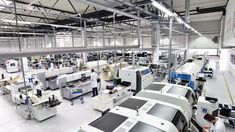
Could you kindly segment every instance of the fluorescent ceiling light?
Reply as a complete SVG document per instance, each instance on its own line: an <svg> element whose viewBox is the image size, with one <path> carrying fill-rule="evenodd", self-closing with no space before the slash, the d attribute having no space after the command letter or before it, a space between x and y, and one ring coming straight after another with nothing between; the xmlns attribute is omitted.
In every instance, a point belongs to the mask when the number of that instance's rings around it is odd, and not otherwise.
<svg viewBox="0 0 235 132"><path fill-rule="evenodd" d="M18 21L19 24L27 24L31 25L29 24L40 25L45 25L54 27L58 28L59 27L64 28L75 29L79 29L79 27L69 26L62 25L52 24L43 23L31 22L22 21ZM6 22L12 23L16 23L16 21L14 20L0 19L1 21Z"/></svg>
<svg viewBox="0 0 235 132"><path fill-rule="evenodd" d="M163 12L170 16L174 16L174 14L169 10L157 2L153 0L152 0L152 4L157 8Z"/></svg>
<svg viewBox="0 0 235 132"><path fill-rule="evenodd" d="M180 18L176 18L177 21L181 24L186 23Z"/></svg>
<svg viewBox="0 0 235 132"><path fill-rule="evenodd" d="M173 13L175 17L178 17L177 13L173 12L175 13Z"/></svg>
<svg viewBox="0 0 235 132"><path fill-rule="evenodd" d="M185 26L189 29L191 29L191 26L189 24L185 23Z"/></svg>
<svg viewBox="0 0 235 132"><path fill-rule="evenodd" d="M190 29L197 34L201 36L204 36L202 34L197 31L184 21L179 17L178 16L174 11L174 13L169 10L170 9L165 8L165 7L154 0L151 0L153 5L157 8L163 12L167 14L167 15L172 17L172 16L176 18L176 19L180 24L184 24L186 28L187 27L189 29Z"/></svg>
<svg viewBox="0 0 235 132"><path fill-rule="evenodd" d="M16 21L15 20L11 20L1 19L3 22L16 23ZM17 22L20 24L33 24L31 22L19 21Z"/></svg>

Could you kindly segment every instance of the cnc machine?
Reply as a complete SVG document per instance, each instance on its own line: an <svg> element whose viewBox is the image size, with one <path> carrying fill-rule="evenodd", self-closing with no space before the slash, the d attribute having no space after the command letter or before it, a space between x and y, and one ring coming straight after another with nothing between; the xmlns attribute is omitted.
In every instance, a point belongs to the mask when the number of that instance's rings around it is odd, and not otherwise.
<svg viewBox="0 0 235 132"><path fill-rule="evenodd" d="M75 67L64 67L60 69L46 70L35 74L36 78L42 83L43 87L41 87L45 90L48 89L48 88L52 90L60 88L59 87L56 83L57 77L60 75L72 73L76 70Z"/></svg>
<svg viewBox="0 0 235 132"><path fill-rule="evenodd" d="M131 84L131 90L137 93L138 92L142 89L143 89L148 86L153 82L153 76L151 71L149 67L144 67L140 66L136 67L130 66L128 67L126 67L119 70L119 76L121 79L123 83L123 81L127 82L130 82Z"/></svg>

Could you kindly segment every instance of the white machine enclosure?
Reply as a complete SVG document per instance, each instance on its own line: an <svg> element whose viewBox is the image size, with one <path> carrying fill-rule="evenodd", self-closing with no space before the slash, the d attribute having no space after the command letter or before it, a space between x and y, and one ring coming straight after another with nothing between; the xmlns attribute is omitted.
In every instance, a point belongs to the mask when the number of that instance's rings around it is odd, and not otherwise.
<svg viewBox="0 0 235 132"><path fill-rule="evenodd" d="M131 89L136 92L138 92L142 89L150 85L153 81L153 76L149 67L135 66L137 67L130 66L128 67L126 67L119 70L119 78L120 76L122 83L123 81L128 82L132 83L131 84Z"/></svg>
<svg viewBox="0 0 235 132"><path fill-rule="evenodd" d="M109 94L111 90L101 90L99 95L91 99L92 101L92 107L97 110L103 112L104 112L108 109L111 109L116 106L122 103L131 97L132 97L133 93L133 92L130 91L130 86L123 86L118 85L112 90L117 91L111 94Z"/></svg>
<svg viewBox="0 0 235 132"><path fill-rule="evenodd" d="M173 124L167 121L160 119L160 118L156 120L157 119L152 119L151 117L147 117L143 115L136 116L136 113L128 113L133 111L131 111L120 109L119 111L115 111L115 109L112 110L100 118L93 122L88 125L82 126L78 132L144 132L150 130L151 132L151 130L155 132L178 132L178 131ZM106 127L107 129L111 123L115 125L116 125L112 130L108 130L104 128ZM114 119L117 118L120 117L121 117L125 119L120 121L117 123ZM104 129L100 128L98 127L103 126ZM112 118L112 117L116 117L113 119ZM112 120L108 120L109 119L112 119ZM107 119L108 121L108 123L107 124ZM113 127L113 126L114 125L110 126Z"/></svg>
<svg viewBox="0 0 235 132"><path fill-rule="evenodd" d="M208 114L217 115L218 113L219 108L219 104L217 100L217 102L211 102L211 101L206 99L206 97L200 96L197 103L196 119L196 123L197 122L199 126L204 127L202 126L208 125L208 123L204 118L205 115Z"/></svg>
<svg viewBox="0 0 235 132"><path fill-rule="evenodd" d="M120 105L115 107L103 116L88 125L82 126L78 132L104 132L108 130L115 132L140 132L144 131L168 132L188 132L192 127L192 132L200 132L201 128L191 126L192 112L192 106L195 100L192 96L194 96L194 92L191 88L179 85L153 82L159 85L151 85L154 87L147 87L143 89L138 93L134 96L130 98ZM148 126L152 126L157 130L149 129L148 130ZM133 129L137 127L135 126L139 126L138 129ZM110 125L114 123L116 125ZM112 130L111 128L115 126ZM140 123L146 124L144 125Z"/></svg>
<svg viewBox="0 0 235 132"><path fill-rule="evenodd" d="M167 103L141 97L132 97L120 105L115 107L106 114L88 125L84 126L83 125L79 131L80 132L102 132L110 130L110 131L117 132L142 132L146 131L167 132L177 132L182 131L186 132L190 121L185 115L184 111L181 107ZM110 122L118 122L123 119L121 118L126 118L126 119L119 123L112 129L108 129L104 127L109 127L111 126L107 123ZM135 107L139 105L141 105L140 107L135 110ZM169 112L167 113L163 113L161 112L165 110ZM155 115L152 115L151 111L155 113ZM141 125L139 124L144 123L145 125ZM134 129L138 126L139 125L138 129ZM179 123L181 123L184 122L184 125ZM152 127L153 128L148 128L148 126ZM120 115L121 119L118 119ZM182 113L180 117L180 114L178 113Z"/></svg>
<svg viewBox="0 0 235 132"><path fill-rule="evenodd" d="M187 114L189 119L192 117L192 106L194 103L194 92L191 88L179 85L165 83L153 82L153 83L144 89L139 92L136 96L139 97L143 97L151 99L157 100L168 103L172 104L176 104L182 108L183 109L184 109Z"/></svg>
<svg viewBox="0 0 235 132"><path fill-rule="evenodd" d="M82 89L82 94L84 94L88 93L92 91L91 82L90 80L91 72L92 71L88 70L86 71L82 71L70 74L64 75L59 76L57 79L57 84L60 88L61 93L62 97L67 98L65 99L70 99L75 98L76 95L73 95L72 92L74 89L76 92L76 89ZM75 85L71 87L67 85L69 84L68 83L74 84Z"/></svg>
<svg viewBox="0 0 235 132"><path fill-rule="evenodd" d="M26 81L26 86L25 88L24 82L19 82L16 84L8 85L4 86L4 90L11 95L12 99L12 102L15 103L16 103L16 101L14 97L15 95L21 93L19 92L25 90L23 89L27 90L25 89L30 90L32 90L33 89L29 83L27 82Z"/></svg>
<svg viewBox="0 0 235 132"><path fill-rule="evenodd" d="M175 71L177 75L178 78L177 79L181 81L189 81L188 84L189 82L188 86L195 90L197 90L198 86L198 81L195 79L198 79L198 73L200 73L205 63L203 58L202 60L198 60L196 59L192 61L194 62L188 62L181 66L176 70ZM190 80L189 78L190 76Z"/></svg>
<svg viewBox="0 0 235 132"><path fill-rule="evenodd" d="M6 63L6 70L8 73L12 73L20 71L19 70L19 66L18 61L14 60L7 60Z"/></svg>
<svg viewBox="0 0 235 132"><path fill-rule="evenodd" d="M138 115L136 116L142 115L147 119L153 119L149 121L159 120L159 118L163 120L165 120L173 125L176 129L184 131L187 131L190 123L190 119L188 115L187 116L188 113L179 106L177 106L177 105L164 102L146 98L142 97L135 97L135 96L118 106L119 107L113 110L118 111L121 109L122 109L128 112L125 112L125 114L131 113L135 113ZM166 130L168 131L172 130L170 129L171 130ZM137 107L136 109L134 108Z"/></svg>
<svg viewBox="0 0 235 132"><path fill-rule="evenodd" d="M103 60L98 60L100 61L90 61L85 63L84 65L89 69L95 69L97 71L101 71L104 66L108 65L107 61Z"/></svg>
<svg viewBox="0 0 235 132"><path fill-rule="evenodd" d="M57 77L60 75L73 73L76 69L75 67L64 67L60 69L47 70L36 73L34 76L36 76L37 79L41 81L39 82L41 82L43 86L42 88L43 90L47 90L49 88L53 90L56 89L60 88L59 87L56 82L57 81Z"/></svg>

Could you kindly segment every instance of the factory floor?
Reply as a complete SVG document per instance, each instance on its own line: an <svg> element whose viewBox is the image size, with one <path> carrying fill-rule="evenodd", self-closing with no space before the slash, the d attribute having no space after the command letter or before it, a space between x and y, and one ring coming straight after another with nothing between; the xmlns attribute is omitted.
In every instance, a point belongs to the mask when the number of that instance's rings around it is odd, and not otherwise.
<svg viewBox="0 0 235 132"><path fill-rule="evenodd" d="M57 108L57 115L42 122L39 122L35 120L25 120L25 117L26 113L22 115L22 112L17 112L16 108L14 104L10 103L10 98L6 96L1 96L0 99L0 132L77 132L81 125L84 124L88 124L88 123L93 121L98 118L101 114L100 112L96 111L91 108L91 95L89 95L84 97L84 104L81 104L80 100L75 100L73 106L69 101L61 99L62 103ZM59 90L55 90L57 91L53 91L54 94L59 96Z"/></svg>
<svg viewBox="0 0 235 132"><path fill-rule="evenodd" d="M204 86L205 90L206 96L213 97L219 98L218 99L219 103L226 104L228 104L235 105L234 103L235 101L235 84L234 80L231 80L235 77L232 77L232 74L228 72L223 72L219 71L219 58L215 57L210 58L210 61L216 61L217 63L217 67L215 77L211 79L208 78ZM235 132L235 128L226 127L226 132Z"/></svg>
<svg viewBox="0 0 235 132"><path fill-rule="evenodd" d="M92 94L88 94L88 95L84 97L84 105L79 100L75 100L73 106L69 101L61 99L62 103L58 107L58 114L51 118L42 122L39 122L35 120L25 120L25 115L20 114L17 109L15 105L11 103L10 98L11 97L0 95L0 132L76 132L83 124L87 124L93 121L99 117L101 113L92 109L91 105L92 103L90 99ZM235 89L231 86L235 86L233 81L228 79L231 79L229 73L222 73L217 70L215 78L211 79L207 79L207 82L205 83L206 95L208 96L217 97L221 103L225 103L232 104L235 100L232 98L235 97ZM56 91L51 91L60 98L59 90L54 90ZM227 128L226 132L234 132L235 130L231 128ZM212 61L218 61L218 58L213 58Z"/></svg>

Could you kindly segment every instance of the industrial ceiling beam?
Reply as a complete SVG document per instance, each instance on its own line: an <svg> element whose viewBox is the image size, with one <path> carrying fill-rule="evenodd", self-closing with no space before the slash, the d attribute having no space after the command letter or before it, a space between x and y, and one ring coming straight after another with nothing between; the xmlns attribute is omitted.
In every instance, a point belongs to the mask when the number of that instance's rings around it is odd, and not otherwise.
<svg viewBox="0 0 235 132"><path fill-rule="evenodd" d="M155 18L158 18L159 16L151 12L147 11L146 10L131 3L121 0L113 0L115 1L125 5L131 7L131 8L144 13L149 15Z"/></svg>
<svg viewBox="0 0 235 132"><path fill-rule="evenodd" d="M196 9L190 10L190 15L204 14L207 13L221 12L225 11L226 6L220 6L216 7L204 8L201 8L197 7ZM184 15L185 11L181 11L177 12L178 14L183 15ZM192 13L195 12L197 13Z"/></svg>
<svg viewBox="0 0 235 132"><path fill-rule="evenodd" d="M123 15L134 19L139 20L150 23L151 21L147 19L140 17L139 17L135 15L129 14L131 13L124 12L114 8L108 7L93 1L89 0L77 0L87 4L100 8L111 12Z"/></svg>
<svg viewBox="0 0 235 132"><path fill-rule="evenodd" d="M34 18L44 19L51 20L55 20L53 21L57 20L55 18L45 17L47 18L43 17L34 15L19 13L17 13L18 15L23 16ZM0 9L0 13L8 14L12 14L12 12L1 10ZM14 13L13 12L13 14L14 14Z"/></svg>
<svg viewBox="0 0 235 132"><path fill-rule="evenodd" d="M41 8L43 8L55 11L62 12L70 14L77 14L74 12L72 12L64 10L59 9L46 6L43 5L33 4L30 6L35 6ZM23 1L16 0L16 3L23 4L27 5L30 4L30 3Z"/></svg>

